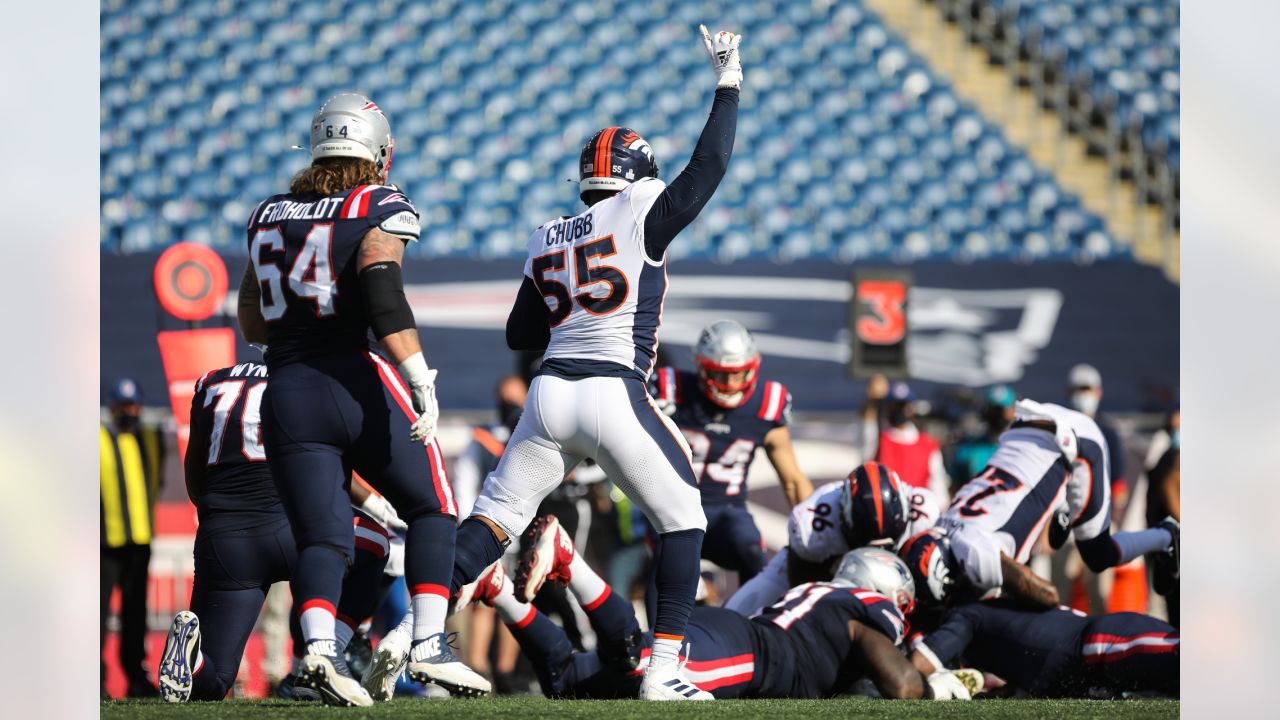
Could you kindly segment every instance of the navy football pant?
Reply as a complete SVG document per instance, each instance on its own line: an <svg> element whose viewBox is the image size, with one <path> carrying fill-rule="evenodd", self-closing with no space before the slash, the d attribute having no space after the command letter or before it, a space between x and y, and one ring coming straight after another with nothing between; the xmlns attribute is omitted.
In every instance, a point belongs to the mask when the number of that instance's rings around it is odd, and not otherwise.
<svg viewBox="0 0 1280 720"><path fill-rule="evenodd" d="M406 578L412 594L427 593L447 596L453 567L457 511L437 443L425 446L408 439L414 414L409 392L391 363L370 351L338 353L274 368L262 402L263 437L272 473L299 547L299 559L294 581L295 615L310 607L336 608L345 565L350 563L353 544L352 513L348 493L351 471L355 471L390 501L410 528L406 537Z"/></svg>
<svg viewBox="0 0 1280 720"><path fill-rule="evenodd" d="M702 557L725 569L738 571L740 585L744 584L762 570L765 564L765 557L761 535L752 517L744 505L730 503L703 505L708 522L706 533L702 548Z"/></svg>
<svg viewBox="0 0 1280 720"><path fill-rule="evenodd" d="M1180 633L1168 623L1144 614L1124 612L1102 615L1090 620L1083 633L1082 648L1082 661L1093 684L1117 691L1154 691L1175 697L1179 695Z"/></svg>
<svg viewBox="0 0 1280 720"><path fill-rule="evenodd" d="M534 608L522 621L508 626L535 668L544 692L548 697L602 699L635 697L641 678L643 660L648 657L651 634L645 634L643 644L633 640L640 630L630 603L610 590L600 603L586 611L600 647L597 652L575 652L563 630ZM686 673L695 684L722 699L754 695L758 685L755 681L756 654L748 619L723 608L695 607L691 615L681 656L687 656ZM640 667L629 669L622 664L628 657Z"/></svg>
<svg viewBox="0 0 1280 720"><path fill-rule="evenodd" d="M190 607L200 620L203 664L193 678L192 700L221 700L234 683L247 640L255 624L271 584L289 579L298 558L294 540L287 518L281 516L248 528L218 530L216 519L204 522L198 530L194 550L195 574ZM346 582L338 610L341 617L354 618L358 622L372 613L378 594L377 578L385 566L387 554L385 545L362 543L355 554L355 564ZM361 514L361 522L368 528L377 524Z"/></svg>

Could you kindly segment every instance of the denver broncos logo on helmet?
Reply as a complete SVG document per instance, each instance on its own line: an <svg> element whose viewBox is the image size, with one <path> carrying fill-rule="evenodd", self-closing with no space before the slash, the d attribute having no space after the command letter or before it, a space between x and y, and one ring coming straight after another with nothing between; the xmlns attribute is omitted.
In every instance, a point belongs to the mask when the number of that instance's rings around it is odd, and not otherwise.
<svg viewBox="0 0 1280 720"><path fill-rule="evenodd" d="M639 134L629 128L614 126L598 131L584 146L580 155L580 194L595 191L613 192L622 190L635 181L647 177L657 177L658 167L651 147Z"/></svg>

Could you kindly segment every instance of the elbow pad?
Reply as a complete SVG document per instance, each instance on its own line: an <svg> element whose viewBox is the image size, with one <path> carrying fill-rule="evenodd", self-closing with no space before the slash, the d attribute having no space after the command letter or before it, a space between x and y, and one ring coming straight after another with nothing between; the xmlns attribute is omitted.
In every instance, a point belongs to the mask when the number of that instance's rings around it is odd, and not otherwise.
<svg viewBox="0 0 1280 720"><path fill-rule="evenodd" d="M378 339L406 329L417 328L414 316L405 296L401 267L397 263L386 261L371 264L360 271L359 276L367 313L371 328Z"/></svg>

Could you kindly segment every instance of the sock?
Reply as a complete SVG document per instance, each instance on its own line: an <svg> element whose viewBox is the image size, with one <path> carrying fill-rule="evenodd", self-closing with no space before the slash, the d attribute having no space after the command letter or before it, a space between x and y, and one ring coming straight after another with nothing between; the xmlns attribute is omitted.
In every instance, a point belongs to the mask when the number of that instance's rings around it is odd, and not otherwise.
<svg viewBox="0 0 1280 720"><path fill-rule="evenodd" d="M299 617L305 642L309 646L312 642L325 640L332 641L336 640L335 630L336 620L333 605L322 599L313 599L303 603Z"/></svg>
<svg viewBox="0 0 1280 720"><path fill-rule="evenodd" d="M530 613L533 609L533 605L520 601L515 597L513 584L509 578L504 578L503 586L495 600L494 607L501 620L508 625L525 622L531 619Z"/></svg>
<svg viewBox="0 0 1280 720"><path fill-rule="evenodd" d="M580 553L576 552L570 566L570 580L569 587L584 609L588 609L588 606L602 602L606 593L610 591L609 587L603 579L589 566Z"/></svg>
<svg viewBox="0 0 1280 720"><path fill-rule="evenodd" d="M413 618L413 641L421 641L444 630L449 594L448 582L454 566L453 549L457 527L452 516L432 514L418 517L410 521L406 544L406 578L409 588Z"/></svg>
<svg viewBox="0 0 1280 720"><path fill-rule="evenodd" d="M654 562L657 594L656 615L653 627L655 641L650 667L675 661L695 599L699 575L702 542L705 534L703 530L691 529L660 534Z"/></svg>
<svg viewBox="0 0 1280 720"><path fill-rule="evenodd" d="M677 664L679 657L679 651L683 641L683 637L661 636L655 635L651 649L651 653L648 666L649 670L657 669Z"/></svg>
<svg viewBox="0 0 1280 720"><path fill-rule="evenodd" d="M1172 533L1162 528L1151 528L1139 531L1115 533L1111 538L1119 552L1120 558L1116 565L1122 565L1142 555L1169 549L1173 542Z"/></svg>
<svg viewBox="0 0 1280 720"><path fill-rule="evenodd" d="M341 595L343 579L347 569L347 559L345 555L329 546L311 545L303 548L299 554L292 582L296 611L301 627L301 632L304 642L308 644L315 640L335 640L334 629L337 602Z"/></svg>
<svg viewBox="0 0 1280 720"><path fill-rule="evenodd" d="M340 615L336 618L335 629L335 633L336 649L338 654L342 654L345 650L354 632L354 627L356 624L351 618Z"/></svg>
<svg viewBox="0 0 1280 720"><path fill-rule="evenodd" d="M457 532L450 595L456 594L461 587L475 580L485 568L502 557L505 551L505 546L488 526L482 522L473 518L469 518L457 527Z"/></svg>

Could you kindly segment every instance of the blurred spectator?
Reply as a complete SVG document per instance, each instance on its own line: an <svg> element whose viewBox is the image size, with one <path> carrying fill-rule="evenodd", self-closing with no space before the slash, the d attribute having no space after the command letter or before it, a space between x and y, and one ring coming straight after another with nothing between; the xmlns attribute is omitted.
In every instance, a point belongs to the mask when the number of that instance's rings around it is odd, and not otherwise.
<svg viewBox="0 0 1280 720"><path fill-rule="evenodd" d="M1176 410L1171 413L1166 425L1168 440L1167 448L1149 472L1146 500L1146 519L1148 527L1156 527L1164 518L1171 517L1180 522L1180 411ZM1176 627L1179 626L1179 614L1180 606L1179 589L1175 586L1173 590L1164 596L1169 622Z"/></svg>
<svg viewBox="0 0 1280 720"><path fill-rule="evenodd" d="M143 427L140 420L142 395L137 383L132 378L119 378L109 392L109 422L100 425L100 490L101 512L100 617L101 644L105 646L112 591L120 587L120 629L119 661L128 681L127 694L130 698L158 696L158 691L148 678L145 661L147 582L153 532L154 503L159 491L162 444L158 429ZM106 667L103 659L102 680L105 684ZM107 696L104 683L101 694Z"/></svg>
<svg viewBox="0 0 1280 720"><path fill-rule="evenodd" d="M907 383L899 381L890 385L884 377L878 375L869 380L866 403L863 409L863 456L883 463L897 472L901 480L910 485L928 489L937 494L945 509L949 496L949 482L939 442L932 436L918 429L914 422L916 411L914 403L915 397Z"/></svg>
<svg viewBox="0 0 1280 720"><path fill-rule="evenodd" d="M1007 385L994 385L987 390L981 414L982 428L980 434L968 436L957 445L951 469L951 477L958 486L981 473L999 445L998 438L1011 423L1014 417L1015 392Z"/></svg>
<svg viewBox="0 0 1280 720"><path fill-rule="evenodd" d="M1118 519L1123 512L1128 500L1128 485L1125 473L1125 459L1124 446L1119 436L1113 427L1098 416L1098 410L1103 394L1102 379L1099 371L1091 365L1082 363L1074 366L1069 372L1069 401L1071 407L1095 420L1099 427L1108 445L1108 455L1110 468L1113 511L1113 520Z"/></svg>

